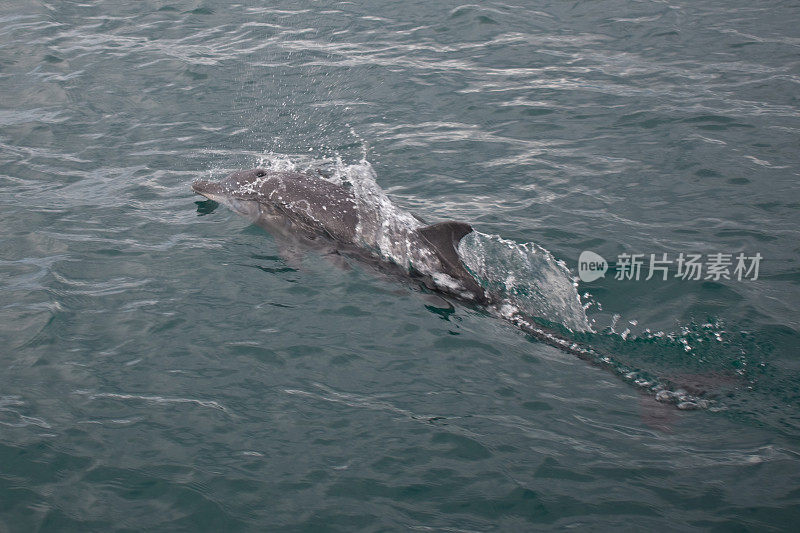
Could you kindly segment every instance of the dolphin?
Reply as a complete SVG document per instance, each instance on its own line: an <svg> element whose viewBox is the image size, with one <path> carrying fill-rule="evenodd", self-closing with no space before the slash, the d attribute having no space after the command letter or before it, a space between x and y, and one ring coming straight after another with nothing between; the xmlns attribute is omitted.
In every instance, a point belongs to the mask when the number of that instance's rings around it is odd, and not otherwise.
<svg viewBox="0 0 800 533"><path fill-rule="evenodd" d="M516 309L509 310L501 297L486 290L461 262L457 250L459 242L474 230L467 222L448 221L427 225L410 215L393 207L385 196L364 200L349 187L337 184L314 174L292 171L277 171L257 168L233 173L221 181L196 180L192 184L193 190L200 195L224 205L266 229L280 241L299 242L311 248L372 260L393 270L419 280L429 289L452 296L467 303L480 305L492 314L501 317L536 339L615 373L621 373L613 360L589 347L566 338L555 330L545 327ZM672 381L649 377L645 380L638 371L625 373L627 380L656 394L656 400L673 404L682 409L709 405L702 392L696 396L683 390Z"/></svg>
<svg viewBox="0 0 800 533"><path fill-rule="evenodd" d="M457 249L459 241L474 230L465 222L449 221L424 226L414 218L403 223L393 223L385 217L377 206L360 202L351 189L312 174L290 171L274 171L257 168L235 172L221 181L196 180L192 185L194 192L228 207L266 229L278 239L303 240L308 246L319 247L320 241L352 255L367 255L386 263L386 258L379 250L387 240L396 252L394 260L406 263L400 265L411 277L422 280L426 287L476 304L487 305L492 300L481 285L465 268L458 256Z"/></svg>

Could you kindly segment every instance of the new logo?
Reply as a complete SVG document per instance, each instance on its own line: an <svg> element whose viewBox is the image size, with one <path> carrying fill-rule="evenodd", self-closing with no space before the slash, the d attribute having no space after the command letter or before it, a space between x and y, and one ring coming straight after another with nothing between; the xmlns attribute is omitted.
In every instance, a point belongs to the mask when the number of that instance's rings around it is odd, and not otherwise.
<svg viewBox="0 0 800 533"><path fill-rule="evenodd" d="M579 257L578 271L580 280L584 282L591 282L605 276L608 269L608 263L603 257L598 254L591 251L583 251Z"/></svg>

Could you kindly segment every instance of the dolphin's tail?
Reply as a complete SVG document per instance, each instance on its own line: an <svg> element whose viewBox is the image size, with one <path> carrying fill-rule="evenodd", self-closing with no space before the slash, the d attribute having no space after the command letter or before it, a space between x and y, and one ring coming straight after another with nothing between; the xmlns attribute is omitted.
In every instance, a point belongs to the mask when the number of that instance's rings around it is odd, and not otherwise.
<svg viewBox="0 0 800 533"><path fill-rule="evenodd" d="M643 392L655 397L656 401L673 405L679 409L702 409L714 404L714 396L707 393L711 390L702 382L709 380L709 376L700 376L699 380L693 375L683 377L695 378L697 386L683 379L679 381L653 375L641 369L630 368L617 361L612 357L580 342L573 341L553 330L538 324L533 320L520 313L516 312L509 315L500 315L526 334L538 340L619 376L625 381L637 387Z"/></svg>

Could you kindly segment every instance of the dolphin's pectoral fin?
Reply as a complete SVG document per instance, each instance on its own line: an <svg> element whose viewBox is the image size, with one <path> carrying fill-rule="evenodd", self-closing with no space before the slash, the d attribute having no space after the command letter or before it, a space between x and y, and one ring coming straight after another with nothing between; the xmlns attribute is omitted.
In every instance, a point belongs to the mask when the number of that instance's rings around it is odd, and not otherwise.
<svg viewBox="0 0 800 533"><path fill-rule="evenodd" d="M347 258L340 253L335 249L331 249L325 253L324 257L330 264L342 271L349 271L353 269L347 260Z"/></svg>
<svg viewBox="0 0 800 533"><path fill-rule="evenodd" d="M427 292L420 292L421 297L426 303L425 307L430 309L431 307L437 309L446 309L454 313L455 309L452 303L439 293Z"/></svg>
<svg viewBox="0 0 800 533"><path fill-rule="evenodd" d="M446 274L461 283L466 291L478 302L486 301L486 296L481 286L467 271L462 264L456 249L461 239L473 231L472 227L466 223L454 221L448 221L419 228L418 232L431 246L441 262Z"/></svg>
<svg viewBox="0 0 800 533"><path fill-rule="evenodd" d="M294 243L284 241L284 240L275 239L278 250L278 254L281 258L286 266L298 271L303 269L303 263L304 255L303 250L299 249Z"/></svg>

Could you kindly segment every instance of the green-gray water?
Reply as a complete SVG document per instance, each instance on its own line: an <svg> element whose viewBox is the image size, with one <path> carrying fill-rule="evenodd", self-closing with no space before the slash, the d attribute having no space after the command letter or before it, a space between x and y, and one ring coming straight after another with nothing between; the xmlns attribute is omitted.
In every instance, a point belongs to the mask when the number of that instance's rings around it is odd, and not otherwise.
<svg viewBox="0 0 800 533"><path fill-rule="evenodd" d="M210 2L0 2L0 531L530 530L536 528L622 530L792 530L800 521L800 277L799 258L800 9L795 2L628 1L459 4L451 2L229 4ZM312 252L288 259L268 234L224 208L192 194L190 183L258 165L326 166L371 174L396 205L430 221L464 219L482 234L469 260L531 305L547 323L570 322L571 336L611 358L595 365L527 337L510 323L477 309L450 302L355 263L340 268ZM593 332L579 332L562 304L570 282L549 259L548 252L577 275L579 254L588 249L616 264L619 254L762 254L758 280L681 280L617 281L612 274L578 287ZM652 379L685 387L709 401L703 409L677 409L640 383Z"/></svg>

